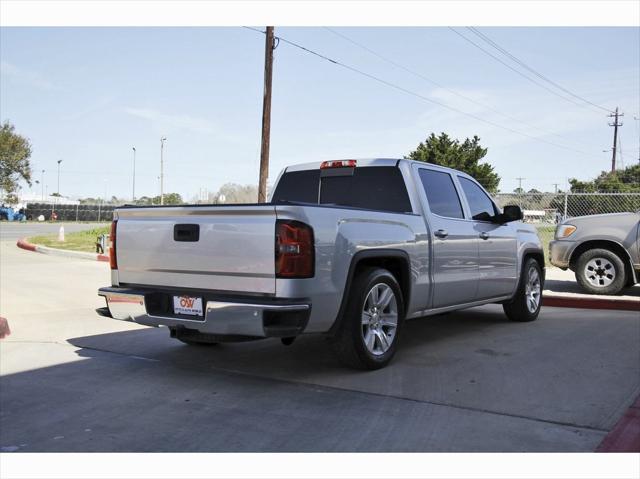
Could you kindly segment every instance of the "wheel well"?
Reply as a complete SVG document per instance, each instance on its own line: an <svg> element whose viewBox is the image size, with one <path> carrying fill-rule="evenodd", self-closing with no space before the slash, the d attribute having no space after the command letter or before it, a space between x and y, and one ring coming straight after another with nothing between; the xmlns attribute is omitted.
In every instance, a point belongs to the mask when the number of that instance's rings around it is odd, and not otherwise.
<svg viewBox="0 0 640 479"><path fill-rule="evenodd" d="M378 267L388 270L396 279L399 283L402 294L405 312L408 306L409 301L410 289L409 266L407 260L400 256L395 257L374 257L364 258L358 261L355 268L353 276L354 277L365 268Z"/></svg>
<svg viewBox="0 0 640 479"><path fill-rule="evenodd" d="M628 282L633 282L634 274L631 265L631 260L625 248L616 242L605 240L593 240L582 243L572 252L569 263L569 268L573 271L575 271L578 259L582 253L592 249L606 249L614 253L619 256L623 263L625 268L625 274Z"/></svg>
<svg viewBox="0 0 640 479"><path fill-rule="evenodd" d="M530 252L526 252L523 257L522 262L522 267L523 269L526 262L530 257L537 261L541 268L544 282L545 270L545 264L544 253L536 251L532 251Z"/></svg>

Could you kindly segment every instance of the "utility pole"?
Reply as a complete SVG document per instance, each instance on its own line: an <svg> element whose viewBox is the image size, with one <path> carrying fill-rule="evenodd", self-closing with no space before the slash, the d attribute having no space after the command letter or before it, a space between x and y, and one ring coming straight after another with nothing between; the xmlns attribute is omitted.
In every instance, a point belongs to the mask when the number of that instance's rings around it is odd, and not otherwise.
<svg viewBox="0 0 640 479"><path fill-rule="evenodd" d="M166 137L162 136L160 142L161 140L160 171L160 204L163 205L164 203L164 187L163 180L164 182L163 165L163 154L164 142L166 141Z"/></svg>
<svg viewBox="0 0 640 479"><path fill-rule="evenodd" d="M554 183L556 184L553 184L555 189L555 193L557 194L558 192L558 188L559 184L558 183Z"/></svg>
<svg viewBox="0 0 640 479"><path fill-rule="evenodd" d="M614 122L608 125L614 127L614 136L613 141L612 154L611 171L612 173L616 171L616 160L617 144L618 128L624 124L618 121L620 116L621 117L625 115L619 112L618 106L616 107L615 112L607 116L614 118Z"/></svg>
<svg viewBox="0 0 640 479"><path fill-rule="evenodd" d="M135 202L135 183L136 163L136 148L132 146L133 154L133 178L132 197L132 202Z"/></svg>
<svg viewBox="0 0 640 479"><path fill-rule="evenodd" d="M271 105L272 87L273 53L274 47L274 26L266 26L265 45L264 82L263 104L262 127L262 134L260 164L258 192L258 202L262 203L266 202L266 184L268 176L270 137Z"/></svg>
<svg viewBox="0 0 640 479"><path fill-rule="evenodd" d="M527 178L519 177L517 178L516 178L519 182L518 192L519 191L520 193L524 192L522 190L522 180L524 180Z"/></svg>

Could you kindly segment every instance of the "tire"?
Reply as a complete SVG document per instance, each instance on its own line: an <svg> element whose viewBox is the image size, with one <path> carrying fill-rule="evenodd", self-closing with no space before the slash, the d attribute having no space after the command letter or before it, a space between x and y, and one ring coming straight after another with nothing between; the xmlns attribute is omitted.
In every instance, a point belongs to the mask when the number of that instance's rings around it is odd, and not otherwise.
<svg viewBox="0 0 640 479"><path fill-rule="evenodd" d="M396 351L404 317L404 305L401 289L395 277L387 270L380 268L368 268L357 273L351 288L347 293L349 297L344 314L332 342L338 359L344 364L357 369L372 370L379 369L389 364Z"/></svg>
<svg viewBox="0 0 640 479"><path fill-rule="evenodd" d="M591 294L610 295L618 294L622 290L626 284L626 274L624 264L621 258L617 254L607 249L599 248L585 251L579 257L576 263L575 276L577 281L583 290Z"/></svg>
<svg viewBox="0 0 640 479"><path fill-rule="evenodd" d="M171 332L171 336L180 341L188 345L193 346L209 346L218 344L216 341L209 337L210 335L193 330L189 330L181 328L177 329L173 329Z"/></svg>
<svg viewBox="0 0 640 479"><path fill-rule="evenodd" d="M521 273L518 288L513 298L510 302L503 304L503 309L509 320L517 322L528 322L536 320L539 314L542 302L543 279L541 265L534 258L528 258L524 264Z"/></svg>

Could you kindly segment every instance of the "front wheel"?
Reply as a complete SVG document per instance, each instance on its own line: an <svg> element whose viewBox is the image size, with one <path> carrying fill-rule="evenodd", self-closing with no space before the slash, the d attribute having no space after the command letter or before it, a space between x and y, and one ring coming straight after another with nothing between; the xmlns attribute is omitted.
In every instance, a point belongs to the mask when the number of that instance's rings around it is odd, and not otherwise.
<svg viewBox="0 0 640 479"><path fill-rule="evenodd" d="M626 281L624 264L618 255L607 249L598 248L585 251L579 257L576 263L575 275L577 281L584 291L592 294L613 295L617 294L624 288Z"/></svg>
<svg viewBox="0 0 640 479"><path fill-rule="evenodd" d="M543 280L541 267L535 259L529 258L525 263L522 270L518 288L514 297L509 303L503 304L504 312L511 321L522 322L534 321L538 317L542 302L542 288Z"/></svg>
<svg viewBox="0 0 640 479"><path fill-rule="evenodd" d="M355 368L372 370L382 368L390 362L397 349L398 338L404 315L404 306L401 290L395 277L387 270L380 268L369 268L358 273L348 294L349 298L345 312L333 341L334 348L338 357L342 363Z"/></svg>

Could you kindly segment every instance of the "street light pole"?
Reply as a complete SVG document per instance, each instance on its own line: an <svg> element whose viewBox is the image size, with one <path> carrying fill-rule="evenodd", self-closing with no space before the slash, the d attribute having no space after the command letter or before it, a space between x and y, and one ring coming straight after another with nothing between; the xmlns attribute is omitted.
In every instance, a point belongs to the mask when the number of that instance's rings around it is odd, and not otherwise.
<svg viewBox="0 0 640 479"><path fill-rule="evenodd" d="M42 201L44 201L44 176L45 170L43 169L41 173L41 179L42 197Z"/></svg>
<svg viewBox="0 0 640 479"><path fill-rule="evenodd" d="M63 160L61 159L57 161L58 166L58 170L57 187L57 191L58 197L60 194L60 165Z"/></svg>
<svg viewBox="0 0 640 479"><path fill-rule="evenodd" d="M161 168L160 169L160 204L163 205L164 203L164 187L163 183L164 179L163 168L163 154L164 142L166 141L166 137L162 136L160 142L161 140L161 147L160 164Z"/></svg>
<svg viewBox="0 0 640 479"><path fill-rule="evenodd" d="M133 178L132 197L132 202L135 202L135 182L136 162L136 148L134 147L132 148L133 152Z"/></svg>

